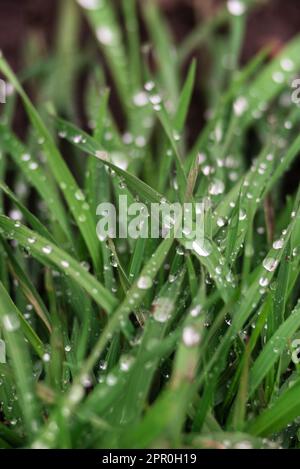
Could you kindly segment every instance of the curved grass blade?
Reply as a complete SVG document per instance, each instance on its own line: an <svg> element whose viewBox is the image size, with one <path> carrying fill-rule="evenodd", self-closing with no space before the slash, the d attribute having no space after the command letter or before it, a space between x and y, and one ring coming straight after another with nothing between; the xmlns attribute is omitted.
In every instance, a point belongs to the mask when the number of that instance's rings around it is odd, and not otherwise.
<svg viewBox="0 0 300 469"><path fill-rule="evenodd" d="M8 257L8 263L13 275L17 280L19 284L22 289L25 296L34 308L37 314L43 322L47 328L50 333L51 331L51 321L50 316L46 307L42 299L32 283L16 259L8 245L5 242L4 248Z"/></svg>
<svg viewBox="0 0 300 469"><path fill-rule="evenodd" d="M8 315L12 313L14 318L16 316L16 323L20 326L22 330L24 335L33 348L36 353L39 357L42 357L44 352L44 347L43 343L36 333L32 328L18 309L13 303L8 294L2 283L0 283L0 290L2 293L4 298L1 304L2 314L5 315L5 309ZM10 308L7 307L10 302ZM9 316L7 319L9 320Z"/></svg>
<svg viewBox="0 0 300 469"><path fill-rule="evenodd" d="M0 318L3 332L8 347L9 355L12 364L16 385L18 392L19 399L22 404L21 408L28 436L33 436L38 430L40 424L39 420L39 411L34 390L32 370L32 366L28 350L22 334L19 329L22 316L16 308L8 294L2 283L0 283Z"/></svg>
<svg viewBox="0 0 300 469"><path fill-rule="evenodd" d="M1 146L13 159L29 182L37 191L47 206L53 218L57 220L65 234L70 240L70 231L66 213L58 194L56 187L53 182L48 176L41 164L30 154L26 150L25 146L21 143L13 133L9 131L6 125L0 123L0 132ZM15 203L17 203L15 198Z"/></svg>
<svg viewBox="0 0 300 469"><path fill-rule="evenodd" d="M177 131L181 132L184 127L186 120L187 115L189 110L195 83L197 64L196 60L193 60L189 68L188 74L183 87L182 91L180 95L179 101L176 113L174 117L174 126Z"/></svg>
<svg viewBox="0 0 300 469"><path fill-rule="evenodd" d="M54 241L52 236L44 225L39 221L37 217L30 212L19 200L9 188L6 184L0 182L0 188L13 202L19 209L23 215L25 219L31 225L32 229L39 233L42 236L48 239L53 242Z"/></svg>
<svg viewBox="0 0 300 469"><path fill-rule="evenodd" d="M159 65L159 71L164 88L170 99L175 109L176 109L179 97L178 68L177 57L172 51L173 47L171 35L169 30L163 19L156 1L147 1L143 3L143 10L145 21L155 48L155 52Z"/></svg>
<svg viewBox="0 0 300 469"><path fill-rule="evenodd" d="M86 15L88 20L91 25L100 46L104 54L109 66L125 111L127 111L130 106L130 81L128 71L128 60L124 46L122 32L116 17L116 13L111 2L107 0L104 0L99 3L99 7L92 10L84 9Z"/></svg>
<svg viewBox="0 0 300 469"><path fill-rule="evenodd" d="M77 146L83 151L97 158L110 168L114 170L119 176L121 176L131 190L139 195L144 200L148 202L160 202L163 198L163 196L132 174L120 168L108 160L109 155L93 137L82 131L72 124L61 119L56 118L55 120L59 131L64 133L65 137L69 142L74 144L74 136L79 134L83 137Z"/></svg>
<svg viewBox="0 0 300 469"><path fill-rule="evenodd" d="M280 325L274 334L269 340L256 360L251 368L249 380L249 395L251 396L273 366L279 359L288 344L288 341L300 327L300 304L298 304L287 320Z"/></svg>
<svg viewBox="0 0 300 469"><path fill-rule="evenodd" d="M97 304L105 310L109 315L114 310L117 302L108 290L107 290L75 260L68 254L46 239L24 226L20 224L15 225L13 221L7 217L0 215L0 227L5 236L15 239L23 246L30 250L33 256L37 256L38 260L43 260L46 265L55 265L60 270L71 277L78 284L87 291ZM33 244L29 240L34 240Z"/></svg>
<svg viewBox="0 0 300 469"><path fill-rule="evenodd" d="M251 435L264 436L272 435L274 433L283 429L288 424L297 418L300 414L300 403L299 399L300 387L300 382L297 381L279 397L277 401L269 408L247 425L246 429Z"/></svg>

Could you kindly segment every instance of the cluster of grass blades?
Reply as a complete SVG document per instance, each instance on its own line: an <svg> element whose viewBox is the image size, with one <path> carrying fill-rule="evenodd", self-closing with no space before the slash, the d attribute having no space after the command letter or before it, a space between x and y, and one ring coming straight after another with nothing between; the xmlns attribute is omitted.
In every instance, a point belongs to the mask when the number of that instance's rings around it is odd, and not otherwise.
<svg viewBox="0 0 300 469"><path fill-rule="evenodd" d="M191 33L182 44L175 44L166 21L155 1L122 0L118 11L110 0L65 0L62 4L54 49L45 59L34 41L25 55L25 70L18 78L1 55L0 70L12 90L1 110L0 135L0 448L297 448L300 444L300 370L297 358L300 334L299 276L300 272L300 190L293 188L286 194L284 182L300 151L300 109L291 100L291 82L300 70L300 36L293 39L274 58L264 49L241 69L239 65L247 15L260 1L229 0L219 14ZM175 228L166 239L97 239L97 204L116 201L120 195L145 204L208 201L203 217L207 250L176 237ZM188 137L187 119L194 90L201 80L208 117L193 145ZM13 124L15 110L22 105L28 116L27 134L20 140ZM84 73L87 78L82 92L85 120L79 118L75 103L76 78ZM80 16L84 15L91 29L90 41L83 54L80 45ZM212 60L208 71L189 57L200 45ZM153 52L155 67L150 66L147 49L141 41L140 20L144 24ZM113 92L119 107L117 114L109 101ZM26 90L35 89L34 105ZM122 131L114 116L122 114ZM108 89L107 69L114 85ZM223 24L229 28L220 33Z"/></svg>

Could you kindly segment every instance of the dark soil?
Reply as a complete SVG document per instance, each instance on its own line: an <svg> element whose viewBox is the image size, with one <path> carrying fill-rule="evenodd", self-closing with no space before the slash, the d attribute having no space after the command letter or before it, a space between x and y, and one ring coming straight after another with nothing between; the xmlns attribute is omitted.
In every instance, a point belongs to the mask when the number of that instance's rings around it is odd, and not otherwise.
<svg viewBox="0 0 300 469"><path fill-rule="evenodd" d="M46 45L50 43L56 16L57 6L61 0L0 0L0 47L14 67L20 66L20 58L25 42L26 34L29 30L34 31L39 35L41 41ZM249 19L243 56L246 60L263 46L272 42L279 46L296 34L300 31L300 2L296 0L270 0L268 5L251 15ZM198 22L203 21L214 13L223 0L159 0L162 8L166 15L176 38L179 42L194 26Z"/></svg>
<svg viewBox="0 0 300 469"><path fill-rule="evenodd" d="M51 45L59 2L65 0L0 0L0 48L15 70L20 70L22 66L21 59L26 42L26 36L29 31L34 32L40 40L41 46L46 52ZM270 0L268 5L261 8L249 17L246 36L242 58L242 63L246 61L265 45L272 44L273 53L277 52L283 44L300 31L300 0ZM224 0L159 0L162 8L171 27L176 40L180 42L185 36L197 23L202 22L208 17L214 14L216 10ZM196 88L189 119L189 133L192 141L199 130L199 116L203 107L203 100L200 92ZM21 116L17 116L17 131L21 134L26 122ZM292 171L288 179L293 187L298 183L297 171ZM83 36L89 34L86 25L83 29ZM201 64L201 51L199 56ZM115 0L117 4L121 0Z"/></svg>

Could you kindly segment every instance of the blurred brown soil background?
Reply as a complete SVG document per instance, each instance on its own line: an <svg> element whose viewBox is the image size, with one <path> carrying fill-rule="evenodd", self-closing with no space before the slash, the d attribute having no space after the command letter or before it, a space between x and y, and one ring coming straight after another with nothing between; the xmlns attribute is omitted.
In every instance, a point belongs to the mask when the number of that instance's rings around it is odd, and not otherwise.
<svg viewBox="0 0 300 469"><path fill-rule="evenodd" d="M15 70L20 70L22 66L22 56L26 42L27 32L32 32L38 37L41 50L47 51L51 46L54 34L59 3L65 0L0 0L0 48ZM241 59L243 63L245 62L264 46L272 44L274 53L282 47L284 43L300 31L300 0L269 0L268 4L251 13L248 19L246 36ZM158 0L171 28L173 35L178 43L197 25L204 22L207 18L211 17L225 0ZM203 110L203 98L197 87L189 114L188 125L188 135L193 141L199 130L199 117ZM22 134L26 125L26 121L22 115L22 111L19 106L19 113L15 124L17 132ZM289 184L294 188L298 183L297 171L291 171L287 179ZM83 37L88 37L89 32L87 25L83 23ZM118 114L117 106L113 100L112 105L116 114ZM200 63L204 59L199 52ZM117 4L122 0L112 0ZM143 37L145 28L141 27Z"/></svg>
<svg viewBox="0 0 300 469"><path fill-rule="evenodd" d="M39 35L41 42L45 43L45 47L50 43L54 28L58 3L65 0L0 0L0 47L14 67L20 66L20 56L28 30L34 31ZM263 46L271 42L279 45L285 42L300 31L300 0L270 0L268 4L249 16L247 33L242 57L246 60ZM224 0L158 0L166 15L175 37L179 41L197 24L202 22L213 14Z"/></svg>

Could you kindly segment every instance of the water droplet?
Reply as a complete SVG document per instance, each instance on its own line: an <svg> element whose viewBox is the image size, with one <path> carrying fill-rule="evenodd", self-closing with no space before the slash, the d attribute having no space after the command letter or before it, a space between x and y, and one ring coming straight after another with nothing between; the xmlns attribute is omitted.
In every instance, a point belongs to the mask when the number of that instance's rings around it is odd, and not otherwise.
<svg viewBox="0 0 300 469"><path fill-rule="evenodd" d="M218 227L222 227L224 226L226 222L224 218L223 217L219 217L217 220L217 225Z"/></svg>
<svg viewBox="0 0 300 469"><path fill-rule="evenodd" d="M15 88L11 83L7 83L6 86L6 96L12 96L14 94L15 90Z"/></svg>
<svg viewBox="0 0 300 469"><path fill-rule="evenodd" d="M155 87L155 83L152 81L148 81L144 86L145 90L149 92L153 90Z"/></svg>
<svg viewBox="0 0 300 469"><path fill-rule="evenodd" d="M289 130L292 129L293 125L294 124L290 121L285 121L284 125L285 129Z"/></svg>
<svg viewBox="0 0 300 469"><path fill-rule="evenodd" d="M138 288L145 290L151 288L151 287L153 283L152 278L148 276L141 276L138 280L137 284Z"/></svg>
<svg viewBox="0 0 300 469"><path fill-rule="evenodd" d="M73 137L73 141L76 145L77 144L81 143L83 138L82 135L76 135Z"/></svg>
<svg viewBox="0 0 300 469"><path fill-rule="evenodd" d="M117 382L117 377L111 373L107 375L107 377L106 381L108 386L114 386Z"/></svg>
<svg viewBox="0 0 300 469"><path fill-rule="evenodd" d="M188 347L193 347L199 344L201 339L201 337L197 330L192 326L185 326L183 330L183 336L182 334L183 343Z"/></svg>
<svg viewBox="0 0 300 469"><path fill-rule="evenodd" d="M123 135L122 139L124 143L124 144L129 145L133 142L133 137L131 133L129 132L125 132Z"/></svg>
<svg viewBox="0 0 300 469"><path fill-rule="evenodd" d="M92 386L93 382L91 376L89 374L85 374L83 375L82 375L80 379L81 383L84 387L85 388L90 388Z"/></svg>
<svg viewBox="0 0 300 469"><path fill-rule="evenodd" d="M76 200L81 201L83 201L85 198L83 193L80 189L75 192L75 196Z"/></svg>
<svg viewBox="0 0 300 469"><path fill-rule="evenodd" d="M248 102L246 98L241 96L242 97L237 98L233 105L235 115L237 116L241 116L247 111L248 107Z"/></svg>
<svg viewBox="0 0 300 469"><path fill-rule="evenodd" d="M223 193L225 189L225 184L220 180L216 180L212 182L209 187L209 194L212 195L219 195Z"/></svg>
<svg viewBox="0 0 300 469"><path fill-rule="evenodd" d="M295 66L294 62L291 59L287 58L283 58L280 63L282 69L287 72L292 71L294 70Z"/></svg>
<svg viewBox="0 0 300 469"><path fill-rule="evenodd" d="M190 315L193 317L198 317L202 310L202 306L201 305L197 305L193 307L190 311Z"/></svg>
<svg viewBox="0 0 300 469"><path fill-rule="evenodd" d="M2 319L3 327L4 327L6 331L11 332L15 331L20 327L20 323L18 318L16 314L12 313L13 314L8 314L4 315Z"/></svg>
<svg viewBox="0 0 300 469"><path fill-rule="evenodd" d="M148 103L148 97L147 93L143 91L140 91L134 95L133 98L133 102L135 106L139 107L143 107L147 105Z"/></svg>
<svg viewBox="0 0 300 469"><path fill-rule="evenodd" d="M258 227L257 229L257 233L261 235L263 235L265 232L265 228L263 227Z"/></svg>
<svg viewBox="0 0 300 469"><path fill-rule="evenodd" d="M108 161L109 160L108 155L109 154L105 151L98 150L95 152L95 156L99 159L104 161Z"/></svg>
<svg viewBox="0 0 300 469"><path fill-rule="evenodd" d="M184 255L185 252L183 247L181 246L177 246L176 249L176 253L181 256Z"/></svg>
<svg viewBox="0 0 300 469"><path fill-rule="evenodd" d="M192 246L193 250L200 256L203 257L207 257L211 254L212 250L211 244L208 240L204 240L202 241L193 241Z"/></svg>
<svg viewBox="0 0 300 469"><path fill-rule="evenodd" d="M124 153L118 152L113 152L111 155L112 162L119 168L125 170L127 169L129 162L127 157ZM138 145L137 146L142 142L138 139L138 142L137 140Z"/></svg>
<svg viewBox="0 0 300 469"><path fill-rule="evenodd" d="M49 353L44 353L42 357L42 359L45 363L50 362L51 357Z"/></svg>
<svg viewBox="0 0 300 469"><path fill-rule="evenodd" d="M226 275L226 281L229 283L233 283L234 281L234 274L233 276L232 272L228 272Z"/></svg>
<svg viewBox="0 0 300 469"><path fill-rule="evenodd" d="M223 136L223 132L222 128L220 124L218 124L215 128L214 132L215 136L216 142L219 143L222 141Z"/></svg>
<svg viewBox="0 0 300 469"><path fill-rule="evenodd" d="M199 153L197 157L197 161L199 165L203 164L206 160L206 155L203 153Z"/></svg>
<svg viewBox="0 0 300 469"><path fill-rule="evenodd" d="M26 153L27 154L23 154L21 157L21 160L25 162L29 161L31 158L31 156L30 155Z"/></svg>
<svg viewBox="0 0 300 469"><path fill-rule="evenodd" d="M113 43L114 37L113 31L107 26L101 26L96 30L96 34L97 38L101 44L106 45L110 45Z"/></svg>
<svg viewBox="0 0 300 469"><path fill-rule="evenodd" d="M263 262L263 266L267 271L274 272L278 265L278 260L277 260L273 258L265 258Z"/></svg>
<svg viewBox="0 0 300 469"><path fill-rule="evenodd" d="M174 132L173 130L173 137L175 141L180 141L181 139L181 137L179 133L175 130Z"/></svg>
<svg viewBox="0 0 300 469"><path fill-rule="evenodd" d="M134 357L133 357L129 355L122 355L120 359L120 367L121 371L128 372L133 364L134 362Z"/></svg>
<svg viewBox="0 0 300 469"><path fill-rule="evenodd" d="M272 80L276 83L280 84L284 83L285 79L284 75L281 71L277 71L272 74Z"/></svg>
<svg viewBox="0 0 300 469"><path fill-rule="evenodd" d="M245 210L241 209L239 213L239 220L242 221L246 219L247 215Z"/></svg>
<svg viewBox="0 0 300 469"><path fill-rule="evenodd" d="M52 247L50 246L45 246L42 248L42 252L45 254L49 255L52 251Z"/></svg>
<svg viewBox="0 0 300 469"><path fill-rule="evenodd" d="M88 10L95 10L101 7L102 5L102 0L77 0L77 3L84 8Z"/></svg>
<svg viewBox="0 0 300 469"><path fill-rule="evenodd" d="M161 104L162 100L161 96L158 94L154 94L149 97L149 100L153 106L156 106Z"/></svg>
<svg viewBox="0 0 300 469"><path fill-rule="evenodd" d="M29 165L29 169L32 170L36 170L38 168L38 164L35 162L30 162Z"/></svg>
<svg viewBox="0 0 300 469"><path fill-rule="evenodd" d="M33 449L35 449L46 450L51 448L44 443L44 442L38 440L34 442L31 447Z"/></svg>
<svg viewBox="0 0 300 469"><path fill-rule="evenodd" d="M79 222L84 223L86 220L86 216L84 214L80 214L78 218Z"/></svg>
<svg viewBox="0 0 300 469"><path fill-rule="evenodd" d="M84 394L84 389L82 385L78 384L74 384L71 388L71 389L68 396L70 401L75 404L77 403L83 398Z"/></svg>
<svg viewBox="0 0 300 469"><path fill-rule="evenodd" d="M277 240L273 243L273 248L276 250L282 249L284 245L284 241L281 237L281 239Z"/></svg>
<svg viewBox="0 0 300 469"><path fill-rule="evenodd" d="M240 0L228 0L227 3L227 8L230 14L231 14L234 16L240 16L244 14L246 10L246 7L244 3Z"/></svg>
<svg viewBox="0 0 300 469"><path fill-rule="evenodd" d="M268 278L264 277L261 277L259 280L259 284L261 287L265 287L269 285L269 281Z"/></svg>
<svg viewBox="0 0 300 469"><path fill-rule="evenodd" d="M22 214L20 210L14 209L9 211L9 217L13 220L20 221L22 218Z"/></svg>
<svg viewBox="0 0 300 469"><path fill-rule="evenodd" d="M238 180L239 176L239 174L237 172L233 171L232 170L229 174L229 177L230 181L235 182Z"/></svg>
<svg viewBox="0 0 300 469"><path fill-rule="evenodd" d="M68 268L69 266L69 262L64 260L60 262L62 263L61 264L63 268Z"/></svg>
<svg viewBox="0 0 300 469"><path fill-rule="evenodd" d="M212 167L213 166L207 165L203 167L202 170L202 171L205 176L210 176L208 175L213 174L214 170L214 168Z"/></svg>
<svg viewBox="0 0 300 469"><path fill-rule="evenodd" d="M175 279L176 281L177 276L172 274L170 274L168 278L169 283L174 283Z"/></svg>
<svg viewBox="0 0 300 469"><path fill-rule="evenodd" d="M146 146L146 138L143 136L137 136L135 139L135 145L140 148L142 148Z"/></svg>
<svg viewBox="0 0 300 469"><path fill-rule="evenodd" d="M234 449L247 450L252 449L253 447L251 443L247 441L242 441L244 442L239 442L234 444Z"/></svg>
<svg viewBox="0 0 300 469"><path fill-rule="evenodd" d="M100 360L99 363L99 368L100 370L105 371L107 368L107 362L104 360Z"/></svg>
<svg viewBox="0 0 300 469"><path fill-rule="evenodd" d="M166 297L159 297L154 301L153 306L153 316L156 321L161 323L165 323L171 316L171 315L174 305L173 301Z"/></svg>

